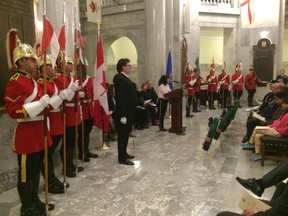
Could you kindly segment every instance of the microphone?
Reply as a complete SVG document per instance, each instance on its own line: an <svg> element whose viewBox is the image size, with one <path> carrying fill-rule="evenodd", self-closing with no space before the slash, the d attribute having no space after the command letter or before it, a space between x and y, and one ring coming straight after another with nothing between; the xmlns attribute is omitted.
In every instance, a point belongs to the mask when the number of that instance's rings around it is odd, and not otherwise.
<svg viewBox="0 0 288 216"><path fill-rule="evenodd" d="M178 81L173 80L173 81L171 82L180 84L182 82Z"/></svg>

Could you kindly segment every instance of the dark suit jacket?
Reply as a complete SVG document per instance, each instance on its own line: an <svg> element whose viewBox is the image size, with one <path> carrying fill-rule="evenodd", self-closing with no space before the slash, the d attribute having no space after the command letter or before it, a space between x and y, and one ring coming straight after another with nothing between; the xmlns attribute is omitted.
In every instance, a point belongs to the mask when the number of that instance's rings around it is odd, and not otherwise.
<svg viewBox="0 0 288 216"><path fill-rule="evenodd" d="M131 131L133 122L135 117L135 113L137 101L137 95L134 83L127 77L123 74L122 73L118 73L113 79L114 83L116 98L115 96L116 104L116 124L118 123L120 127L123 126L120 122L121 117L126 117L127 119L127 123L125 127L126 128L130 131Z"/></svg>
<svg viewBox="0 0 288 216"><path fill-rule="evenodd" d="M259 212L253 215L256 216L287 216L288 214L288 183L286 183L286 186L284 192L275 200L272 208L264 212Z"/></svg>

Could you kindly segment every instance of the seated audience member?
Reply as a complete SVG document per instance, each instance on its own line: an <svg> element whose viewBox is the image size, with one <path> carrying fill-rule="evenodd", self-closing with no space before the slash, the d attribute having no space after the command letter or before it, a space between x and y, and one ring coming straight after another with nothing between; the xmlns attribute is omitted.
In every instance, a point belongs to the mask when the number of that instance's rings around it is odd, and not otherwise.
<svg viewBox="0 0 288 216"><path fill-rule="evenodd" d="M253 133L249 141L249 144L254 145L255 145L255 152L250 159L250 160L255 161L261 159L261 153L260 155L261 149L261 138L265 135L273 136L278 137L288 136L288 97L286 96L283 100L282 107L284 111L284 112L281 117L277 120L276 120L271 124L270 125L259 128L256 127L253 131Z"/></svg>
<svg viewBox="0 0 288 216"><path fill-rule="evenodd" d="M236 179L243 187L249 190L260 198L265 189L275 185L276 189L272 198L269 202L264 202L271 206L271 208L265 211L256 212L254 209L245 209L243 213L239 214L231 212L222 212L216 215L219 216L241 216L239 215L246 216L287 216L288 210L288 183L281 182L288 177L288 162L286 161L275 168L266 174L260 179L251 178L246 180L238 177Z"/></svg>
<svg viewBox="0 0 288 216"><path fill-rule="evenodd" d="M158 125L158 123L156 115L156 104L153 102L152 101L153 99L150 94L147 86L148 86L146 82L142 84L142 91L140 93L140 97L144 99L143 100L147 102L146 106L145 107L149 112L151 118L152 124L153 125Z"/></svg>
<svg viewBox="0 0 288 216"><path fill-rule="evenodd" d="M282 68L280 71L280 73L276 78L276 80L282 83L284 83L285 86L287 86L288 80L288 78L285 74L285 69Z"/></svg>
<svg viewBox="0 0 288 216"><path fill-rule="evenodd" d="M140 92L135 85L137 92L137 103L135 117L135 128L139 130L142 130L148 128L148 124L149 112L145 107L146 106L146 102L144 100L141 96Z"/></svg>
<svg viewBox="0 0 288 216"><path fill-rule="evenodd" d="M146 82L147 86L147 94L149 99L152 99L152 102L155 104L157 104L158 98L158 96L155 90L152 86L152 82L151 80L147 80Z"/></svg>
<svg viewBox="0 0 288 216"><path fill-rule="evenodd" d="M115 128L115 112L116 108L115 93L114 84L110 84L107 89L107 97L108 101L109 111L110 112L108 118L109 116L109 140L112 141L116 141L115 134L116 129Z"/></svg>
<svg viewBox="0 0 288 216"><path fill-rule="evenodd" d="M276 103L275 102L275 97L274 95L279 92L285 90L285 87L283 83L276 83L271 85L270 86L271 92L270 92L264 96L263 102L259 108L257 112L257 114L263 117L267 120L269 121L269 120L273 119L273 116L278 107ZM250 138L255 127L258 126L262 125L260 120L252 116L249 116L247 120L246 127L247 128L246 133L242 140L241 146L244 147L247 142Z"/></svg>

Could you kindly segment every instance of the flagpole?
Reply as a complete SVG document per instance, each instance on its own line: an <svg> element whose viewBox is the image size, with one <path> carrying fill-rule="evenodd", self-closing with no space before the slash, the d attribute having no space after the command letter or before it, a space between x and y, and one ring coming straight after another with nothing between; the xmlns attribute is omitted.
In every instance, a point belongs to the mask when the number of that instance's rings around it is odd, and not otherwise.
<svg viewBox="0 0 288 216"><path fill-rule="evenodd" d="M80 109L82 121L81 128L81 134L82 134L81 138L82 146L81 144L82 150L82 161L83 163L82 164L84 168L84 122L83 113L83 109L81 109ZM81 90L83 93L83 76L82 72L83 74L82 68L81 61L79 61L80 69L79 67L80 73ZM83 108L83 98L80 98L80 104L82 108ZM85 64L86 64L85 59L84 57L83 61L84 67L86 67ZM80 57L81 59L81 56Z"/></svg>
<svg viewBox="0 0 288 216"><path fill-rule="evenodd" d="M78 114L78 100L77 102L78 96L78 91L77 89L74 96L75 100L75 168L76 166L75 171L77 177L78 171L78 156L77 158L78 152L78 118L77 120ZM76 19L76 6L75 4L74 11L74 66L75 78L75 82L78 78L77 69L77 42L76 40L77 36Z"/></svg>
<svg viewBox="0 0 288 216"><path fill-rule="evenodd" d="M101 105L100 101L99 100L100 106L100 107L102 115L102 120L101 118L102 124L102 138L103 142L101 147L99 148L98 149L98 150L103 151L109 150L110 148L110 146L105 143L105 138L104 134L105 136L104 129L105 125L104 124L104 117L103 119L104 114L106 114L102 106ZM100 28L101 24L100 20L98 20L96 21L97 27L97 46L98 46L98 42L100 38ZM98 47L96 48L98 49Z"/></svg>
<svg viewBox="0 0 288 216"><path fill-rule="evenodd" d="M66 171L67 163L66 159L67 157L66 152L67 154L66 136L66 100L64 100L63 103L63 137L62 141L63 149L63 169L64 183L63 181L64 187L64 193L66 199L67 191L67 180ZM66 60L65 51L65 47L64 45L62 55L63 59L62 63L63 75L63 89L67 88L66 87ZM63 2L63 23L65 29L65 12L66 4L65 0Z"/></svg>
<svg viewBox="0 0 288 216"><path fill-rule="evenodd" d="M45 204L46 214L48 214L48 140L47 136L48 132L47 123L47 109L45 106L44 111L44 155L45 173L45 179L44 177L45 185ZM44 56L44 95L47 94L47 72L46 55L46 51L45 49ZM46 16L46 0L43 0L43 26L45 22ZM44 25L43 27L44 30Z"/></svg>

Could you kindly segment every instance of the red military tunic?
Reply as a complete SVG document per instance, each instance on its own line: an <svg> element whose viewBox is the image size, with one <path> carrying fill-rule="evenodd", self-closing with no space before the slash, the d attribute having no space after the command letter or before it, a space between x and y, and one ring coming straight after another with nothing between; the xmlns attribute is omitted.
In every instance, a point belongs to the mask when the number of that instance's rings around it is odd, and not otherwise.
<svg viewBox="0 0 288 216"><path fill-rule="evenodd" d="M66 104L66 126L76 126L76 119L75 110L76 100L77 102L77 125L81 124L82 120L81 121L80 110L80 99L78 94L77 92L71 101L67 101ZM69 76L65 76L66 78L66 84L64 88L63 74L61 74L55 78L54 77L54 81L58 88L62 90L66 88L70 85L75 81L73 77L68 75Z"/></svg>
<svg viewBox="0 0 288 216"><path fill-rule="evenodd" d="M229 88L230 83L230 79L229 74L224 73L226 74L221 73L220 75L219 73L218 79L218 83L222 82L223 80L224 82L225 83L221 84L220 89L223 90L228 90Z"/></svg>
<svg viewBox="0 0 288 216"><path fill-rule="evenodd" d="M18 70L15 75L11 78L6 87L6 90L4 98L6 110L10 117L14 119L17 119L17 123L14 135L13 151L17 154L29 154L38 152L44 149L44 119L42 113L37 116L33 118L30 118L27 112L24 108L23 105L30 102L37 101L44 95L42 89L38 83L33 79L31 75L25 72ZM52 142L49 130L47 136L48 140L48 145L52 145Z"/></svg>
<svg viewBox="0 0 288 216"><path fill-rule="evenodd" d="M208 92L217 92L217 76L210 74L206 77L206 81L208 82ZM210 80L209 82L210 78L212 78L211 81Z"/></svg>
<svg viewBox="0 0 288 216"><path fill-rule="evenodd" d="M194 74L191 76L193 81L194 80L196 79L196 82L193 87L194 88L194 92L200 92L201 90L200 85L201 87L201 81L198 75Z"/></svg>
<svg viewBox="0 0 288 216"><path fill-rule="evenodd" d="M93 103L94 105L93 98L93 85L92 78L87 75L86 79L83 79L83 82L82 89L84 93L84 98L82 99L83 105L82 104L83 119L86 120L87 120L94 117L94 112ZM80 81L79 87L81 87L81 83Z"/></svg>
<svg viewBox="0 0 288 216"><path fill-rule="evenodd" d="M60 108L59 108L56 110L53 109L49 110L48 114L50 125L50 132L51 136L54 136L63 134L63 120ZM59 92L58 88L54 82L53 79L49 78L47 80L47 94L48 94L50 98L55 95L60 93ZM43 89L44 87L44 81L43 77L38 78L38 82Z"/></svg>
<svg viewBox="0 0 288 216"><path fill-rule="evenodd" d="M186 74L188 75L185 75L185 81L186 87L188 91L188 95L191 96L195 95L194 94L194 89L192 85L190 83L192 80L192 76L190 74Z"/></svg>
<svg viewBox="0 0 288 216"><path fill-rule="evenodd" d="M233 82L234 81L238 79L240 81L236 84L233 84L233 90L243 91L244 76L243 74L239 74L235 73L235 75L234 73L231 79L232 84Z"/></svg>
<svg viewBox="0 0 288 216"><path fill-rule="evenodd" d="M254 75L256 74L248 73L245 78L245 85L248 91L249 90L255 90L256 88L257 81L257 77Z"/></svg>

